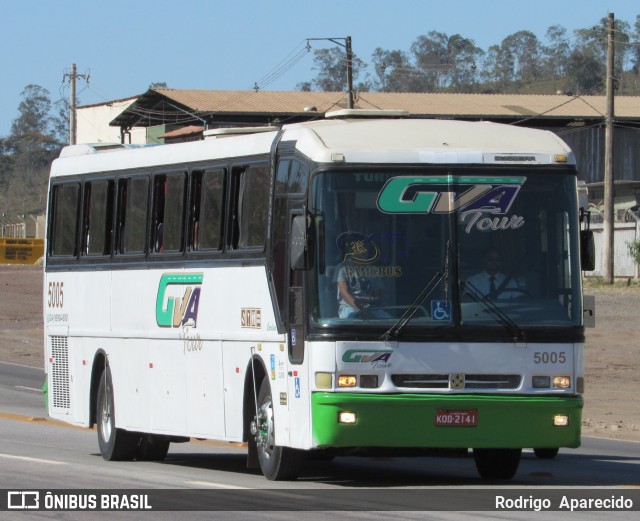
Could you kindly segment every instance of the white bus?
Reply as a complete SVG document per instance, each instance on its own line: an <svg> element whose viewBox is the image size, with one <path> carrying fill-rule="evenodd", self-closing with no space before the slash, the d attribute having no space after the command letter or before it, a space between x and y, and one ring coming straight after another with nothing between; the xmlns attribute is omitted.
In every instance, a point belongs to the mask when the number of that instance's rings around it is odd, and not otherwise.
<svg viewBox="0 0 640 521"><path fill-rule="evenodd" d="M100 451L105 460L162 460L171 444L195 438L248 443L248 463L270 479L295 479L308 456L376 453L423 454L429 449L471 449L481 477L510 478L516 473L522 448L535 448L546 455L580 444L584 332L581 284L581 237L575 159L568 147L553 133L483 122L431 121L344 111L320 121L271 128L211 131L204 141L147 147L75 145L65 148L52 166L49 191L44 300L45 341L49 415L82 427L96 424Z"/></svg>

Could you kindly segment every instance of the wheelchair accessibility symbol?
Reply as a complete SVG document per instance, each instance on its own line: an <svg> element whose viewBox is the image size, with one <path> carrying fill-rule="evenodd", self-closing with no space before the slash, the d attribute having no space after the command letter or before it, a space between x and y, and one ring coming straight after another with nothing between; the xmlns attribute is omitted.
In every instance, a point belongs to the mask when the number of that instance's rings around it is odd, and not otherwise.
<svg viewBox="0 0 640 521"><path fill-rule="evenodd" d="M448 301L436 300L431 302L431 314L432 320L437 321L446 321L450 320L451 316L450 311L450 305Z"/></svg>

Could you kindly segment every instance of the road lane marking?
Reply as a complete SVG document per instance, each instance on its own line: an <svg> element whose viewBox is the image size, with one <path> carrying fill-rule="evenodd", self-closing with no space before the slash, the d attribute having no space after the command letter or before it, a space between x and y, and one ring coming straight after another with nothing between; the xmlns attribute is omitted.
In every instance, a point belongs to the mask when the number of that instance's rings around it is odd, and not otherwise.
<svg viewBox="0 0 640 521"><path fill-rule="evenodd" d="M13 455L0 453L0 458L12 459L30 462L36 463L40 463L54 465L66 465L69 463L57 461L30 457Z"/></svg>
<svg viewBox="0 0 640 521"><path fill-rule="evenodd" d="M16 366L26 368L37 370L42 372L42 373L44 377L44 369L41 367L22 364L18 363L1 361L0 364Z"/></svg>
<svg viewBox="0 0 640 521"><path fill-rule="evenodd" d="M17 421L32 422L38 422L44 424L67 428L87 430L93 430L93 428L89 428L81 426L74 425L50 418L29 416L15 413L11 413L5 412L0 411L0 419L5 419Z"/></svg>
<svg viewBox="0 0 640 521"><path fill-rule="evenodd" d="M30 391L31 392L42 393L42 389L35 388L23 386L15 385L17 386L13 386L17 389Z"/></svg>
<svg viewBox="0 0 640 521"><path fill-rule="evenodd" d="M237 489L248 490L248 487L237 486L211 482L199 481L187 481L186 484L198 486L203 487L207 487L225 489Z"/></svg>

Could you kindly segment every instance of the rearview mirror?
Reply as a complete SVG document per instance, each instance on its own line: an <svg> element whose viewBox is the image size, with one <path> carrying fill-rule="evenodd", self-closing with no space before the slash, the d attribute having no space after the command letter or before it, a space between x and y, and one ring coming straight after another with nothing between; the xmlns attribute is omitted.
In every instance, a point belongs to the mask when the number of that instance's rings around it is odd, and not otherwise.
<svg viewBox="0 0 640 521"><path fill-rule="evenodd" d="M593 232L590 230L580 230L580 247L581 269L584 271L591 271L595 270L595 248Z"/></svg>

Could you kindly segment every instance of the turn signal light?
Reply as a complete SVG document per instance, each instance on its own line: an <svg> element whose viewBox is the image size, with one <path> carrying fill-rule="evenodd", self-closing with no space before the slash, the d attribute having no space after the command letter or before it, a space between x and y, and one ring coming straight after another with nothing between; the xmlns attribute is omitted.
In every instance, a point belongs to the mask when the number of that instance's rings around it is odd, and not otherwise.
<svg viewBox="0 0 640 521"><path fill-rule="evenodd" d="M357 381L357 380L356 376L352 375L342 375L338 377L338 387L356 387Z"/></svg>
<svg viewBox="0 0 640 521"><path fill-rule="evenodd" d="M567 389L571 387L571 380L570 376L554 376L553 379L553 387L557 389Z"/></svg>

